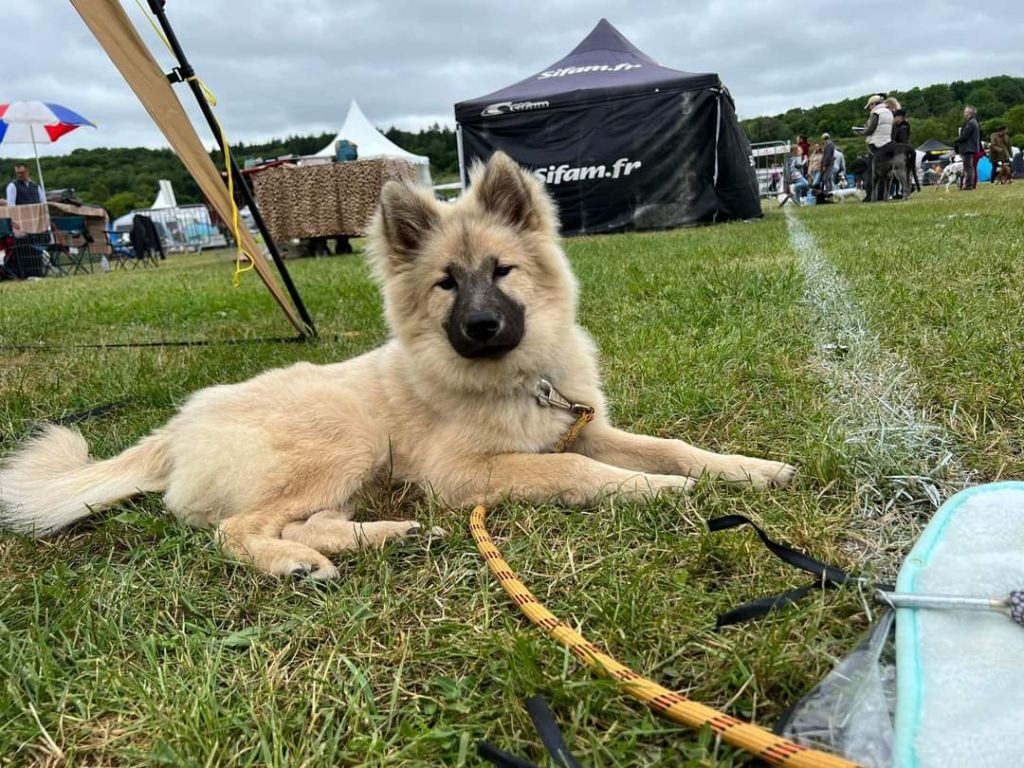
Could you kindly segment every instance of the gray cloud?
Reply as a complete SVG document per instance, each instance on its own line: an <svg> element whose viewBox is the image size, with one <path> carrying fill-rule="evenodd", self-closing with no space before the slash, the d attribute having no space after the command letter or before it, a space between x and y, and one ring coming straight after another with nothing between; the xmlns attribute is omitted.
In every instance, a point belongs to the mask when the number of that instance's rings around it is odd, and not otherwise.
<svg viewBox="0 0 1024 768"><path fill-rule="evenodd" d="M666 66L695 72L716 71L734 94L740 116L750 117L872 92L1024 71L1016 2L994 0L964 11L952 2L883 3L876 0L821 6L784 3L777 0L697 3L675 0L626 3L607 0L485 3L462 0L364 0L357 5L318 0L170 0L167 11L194 66L221 101L217 111L233 141L251 141L338 129L350 99L355 98L376 125L416 129L434 122L451 125L454 102L488 93L541 70L570 51L604 15L641 49ZM163 139L69 3L23 2L4 7L6 34L0 100L38 99L63 103L89 117L101 127L74 132L49 149L50 155L93 146L165 146ZM125 0L124 6L163 66L173 62L133 2ZM192 116L202 125L189 93L178 86ZM0 155L26 154L26 148L0 146Z"/></svg>

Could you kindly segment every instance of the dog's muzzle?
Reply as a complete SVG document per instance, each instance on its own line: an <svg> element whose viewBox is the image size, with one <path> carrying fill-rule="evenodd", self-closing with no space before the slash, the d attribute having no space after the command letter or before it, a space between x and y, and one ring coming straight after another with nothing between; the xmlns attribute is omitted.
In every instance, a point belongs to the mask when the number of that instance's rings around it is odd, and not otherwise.
<svg viewBox="0 0 1024 768"><path fill-rule="evenodd" d="M449 341L458 354L467 358L499 358L511 351L518 345L522 338L522 322L510 322L499 313L484 311L469 312L455 328L449 328Z"/></svg>
<svg viewBox="0 0 1024 768"><path fill-rule="evenodd" d="M460 274L459 290L444 327L452 348L462 357L472 359L502 357L517 347L523 338L525 326L525 308L494 284L488 271L486 274Z"/></svg>

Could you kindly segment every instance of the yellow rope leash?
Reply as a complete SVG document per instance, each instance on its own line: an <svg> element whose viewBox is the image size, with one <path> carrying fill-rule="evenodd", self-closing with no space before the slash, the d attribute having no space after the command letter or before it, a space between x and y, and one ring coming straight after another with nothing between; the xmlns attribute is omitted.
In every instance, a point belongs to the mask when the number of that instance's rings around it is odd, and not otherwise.
<svg viewBox="0 0 1024 768"><path fill-rule="evenodd" d="M689 700L640 675L618 662L551 614L516 576L494 544L485 527L486 509L478 505L471 514L470 529L479 550L492 573L510 597L531 622L569 650L586 665L619 682L624 692L651 707L654 711L682 724L698 729L705 726L728 743L745 750L771 764L791 768L856 768L856 764L845 759L790 742L758 726L744 722L704 705Z"/></svg>

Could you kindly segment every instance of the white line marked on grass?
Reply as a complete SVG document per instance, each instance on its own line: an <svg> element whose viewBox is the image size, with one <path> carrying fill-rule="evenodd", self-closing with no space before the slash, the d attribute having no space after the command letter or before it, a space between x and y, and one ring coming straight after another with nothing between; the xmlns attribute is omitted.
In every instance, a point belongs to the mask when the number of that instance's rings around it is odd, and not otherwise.
<svg viewBox="0 0 1024 768"><path fill-rule="evenodd" d="M824 378L835 415L828 440L842 443L851 472L857 484L857 498L863 512L874 517L893 511L913 511L938 507L943 500L968 484L970 477L954 454L953 440L946 430L932 422L921 406L915 375L900 355L884 348L870 326L864 311L853 301L849 285L823 254L817 241L793 212L787 208L787 223L791 242L806 280L804 299L811 312L816 347L810 362Z"/></svg>

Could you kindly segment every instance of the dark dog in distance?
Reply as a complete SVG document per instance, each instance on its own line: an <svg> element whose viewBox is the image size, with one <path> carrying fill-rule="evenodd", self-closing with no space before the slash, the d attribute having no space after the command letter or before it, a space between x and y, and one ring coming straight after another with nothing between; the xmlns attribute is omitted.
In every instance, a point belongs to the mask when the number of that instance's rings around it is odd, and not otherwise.
<svg viewBox="0 0 1024 768"><path fill-rule="evenodd" d="M911 145L892 142L878 149L872 159L872 188L868 190L867 201L883 201L890 198L892 189L892 180L898 182L904 198L909 198L911 191L921 191L916 169L916 151Z"/></svg>

